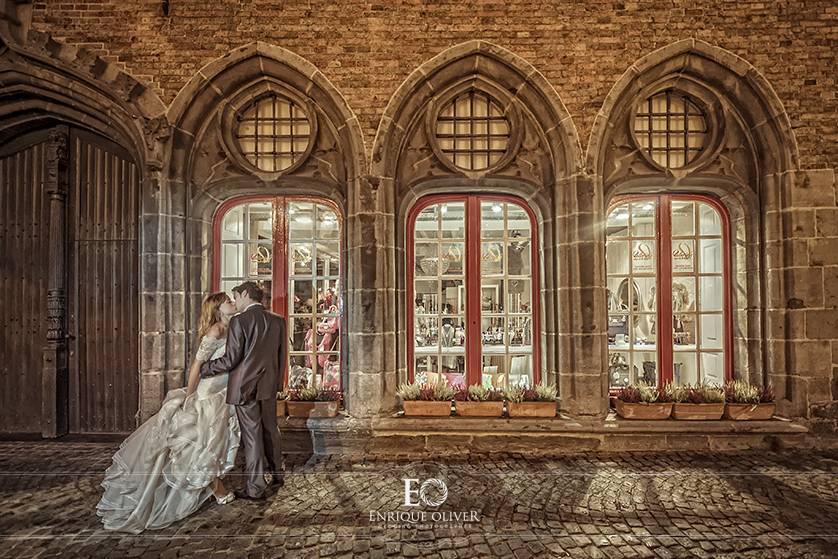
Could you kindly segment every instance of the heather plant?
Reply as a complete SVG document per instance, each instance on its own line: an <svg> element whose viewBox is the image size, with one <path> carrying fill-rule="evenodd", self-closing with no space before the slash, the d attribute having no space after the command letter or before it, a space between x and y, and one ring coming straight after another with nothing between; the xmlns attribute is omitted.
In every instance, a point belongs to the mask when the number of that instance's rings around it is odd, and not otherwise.
<svg viewBox="0 0 838 559"><path fill-rule="evenodd" d="M396 392L399 397L406 401L410 401L419 400L422 386L421 384L415 382L411 383L403 383L399 385Z"/></svg>
<svg viewBox="0 0 838 559"><path fill-rule="evenodd" d="M715 403L722 403L726 400L724 390L720 387L715 385L701 384L695 385L680 385L672 388L673 400L678 403L690 403L694 404Z"/></svg>
<svg viewBox="0 0 838 559"><path fill-rule="evenodd" d="M309 387L303 387L289 390L288 399L294 401L313 401L317 400L318 392L317 388Z"/></svg>
<svg viewBox="0 0 838 559"><path fill-rule="evenodd" d="M761 390L760 399L760 403L770 403L775 401L775 397L774 390L772 385L765 385Z"/></svg>
<svg viewBox="0 0 838 559"><path fill-rule="evenodd" d="M756 404L760 402L762 391L758 386L752 385L746 381L742 380L733 380L725 384L725 400L730 403L751 404Z"/></svg>
<svg viewBox="0 0 838 559"><path fill-rule="evenodd" d="M541 383L532 388L522 385L515 386L509 389L506 394L507 399L512 402L527 402L550 401L555 401L557 398L556 386L553 384L548 385Z"/></svg>
<svg viewBox="0 0 838 559"><path fill-rule="evenodd" d="M481 384L476 384L468 387L467 392L467 399L471 401L502 401L505 395L503 389L492 387L486 387Z"/></svg>
<svg viewBox="0 0 838 559"><path fill-rule="evenodd" d="M342 394L340 390L332 388L325 388L317 391L316 401L340 401L342 398Z"/></svg>
<svg viewBox="0 0 838 559"><path fill-rule="evenodd" d="M659 401L660 391L655 387L644 383L640 383L635 385L631 385L621 388L616 395L618 399L626 403L654 403Z"/></svg>
<svg viewBox="0 0 838 559"><path fill-rule="evenodd" d="M278 401L287 400L288 398L288 391L286 390L282 390L277 393L277 399Z"/></svg>

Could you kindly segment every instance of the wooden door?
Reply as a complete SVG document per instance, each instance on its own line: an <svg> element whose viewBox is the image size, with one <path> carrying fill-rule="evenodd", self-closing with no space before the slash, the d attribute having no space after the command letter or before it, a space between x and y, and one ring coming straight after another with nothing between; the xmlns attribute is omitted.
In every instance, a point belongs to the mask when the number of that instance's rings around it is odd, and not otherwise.
<svg viewBox="0 0 838 559"><path fill-rule="evenodd" d="M40 131L16 138L0 151L0 432L29 433L41 433L41 387L42 354L47 332L48 235L49 202L44 189L47 131Z"/></svg>
<svg viewBox="0 0 838 559"><path fill-rule="evenodd" d="M75 432L122 432L134 430L138 404L138 254L139 172L128 153L115 144L91 133L75 130L70 135L70 192L68 208L69 260L68 329L70 336L70 431Z"/></svg>

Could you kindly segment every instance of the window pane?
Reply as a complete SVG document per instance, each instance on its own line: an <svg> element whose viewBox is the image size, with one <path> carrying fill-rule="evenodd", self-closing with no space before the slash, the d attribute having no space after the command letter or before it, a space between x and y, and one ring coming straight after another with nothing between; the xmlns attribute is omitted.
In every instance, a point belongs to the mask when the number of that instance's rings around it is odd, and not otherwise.
<svg viewBox="0 0 838 559"><path fill-rule="evenodd" d="M619 241L609 240L606 244L606 258L608 274L627 274L630 272L629 241Z"/></svg>
<svg viewBox="0 0 838 559"><path fill-rule="evenodd" d="M700 315L700 330L701 336L700 345L701 349L722 349L724 333L722 315L716 314Z"/></svg>
<svg viewBox="0 0 838 559"><path fill-rule="evenodd" d="M483 279L481 286L481 311L483 315L504 312L504 281L501 279Z"/></svg>
<svg viewBox="0 0 838 559"><path fill-rule="evenodd" d="M708 204L704 203L699 203L700 227L700 234L710 236L717 235L721 235L721 218L717 210Z"/></svg>
<svg viewBox="0 0 838 559"><path fill-rule="evenodd" d="M613 351L609 353L609 360L608 373L610 386L615 387L621 387L626 386L632 383L631 370L631 364L630 353L621 351Z"/></svg>
<svg viewBox="0 0 838 559"><path fill-rule="evenodd" d="M454 314L460 314L465 312L465 290L463 280L441 280L442 294L442 305L441 314L449 315Z"/></svg>
<svg viewBox="0 0 838 559"><path fill-rule="evenodd" d="M699 310L704 311L721 311L723 299L723 282L721 276L702 276L699 280L700 284L699 297Z"/></svg>
<svg viewBox="0 0 838 559"><path fill-rule="evenodd" d="M449 239L465 239L465 208L462 202L446 203L440 208L441 220L442 237Z"/></svg>
<svg viewBox="0 0 838 559"><path fill-rule="evenodd" d="M484 353L492 351L486 346L504 346L506 342L505 337L506 330L505 319L502 317L484 317L482 320L482 344L484 347Z"/></svg>
<svg viewBox="0 0 838 559"><path fill-rule="evenodd" d="M509 236L514 238L531 236L531 222L528 213L521 207L516 204L505 204L507 212L507 220Z"/></svg>
<svg viewBox="0 0 838 559"><path fill-rule="evenodd" d="M327 209L323 206L319 206L317 214L317 237L320 239L339 239L339 223L336 214L331 210Z"/></svg>
<svg viewBox="0 0 838 559"><path fill-rule="evenodd" d="M673 278L672 287L672 308L674 312L695 311L695 287L696 285L694 277L679 277Z"/></svg>
<svg viewBox="0 0 838 559"><path fill-rule="evenodd" d="M290 275L312 275L312 255L311 242L305 243L289 243L289 252L291 268Z"/></svg>
<svg viewBox="0 0 838 559"><path fill-rule="evenodd" d="M225 215L222 224L222 240L243 240L243 220L244 206L238 206L228 211Z"/></svg>
<svg viewBox="0 0 838 559"><path fill-rule="evenodd" d="M510 276L529 276L531 273L531 265L530 242L521 238L517 238L513 236L514 240L507 244L507 274Z"/></svg>
<svg viewBox="0 0 838 559"><path fill-rule="evenodd" d="M672 271L676 273L691 273L695 271L694 241L690 239L678 240L672 240Z"/></svg>
<svg viewBox="0 0 838 559"><path fill-rule="evenodd" d="M311 355L291 355L289 361L289 372L288 385L291 387L297 387L314 386L314 382Z"/></svg>
<svg viewBox="0 0 838 559"><path fill-rule="evenodd" d="M700 248L699 259L700 264L699 269L701 273L722 273L723 267L723 256L722 243L720 239L701 239L699 243Z"/></svg>
<svg viewBox="0 0 838 559"><path fill-rule="evenodd" d="M312 319L309 317L299 317L301 318L292 317L290 326L292 334L292 342L291 351L314 351L313 340Z"/></svg>
<svg viewBox="0 0 838 559"><path fill-rule="evenodd" d="M414 230L415 238L420 239L434 239L438 237L438 215L439 205L431 205L420 212L416 219Z"/></svg>
<svg viewBox="0 0 838 559"><path fill-rule="evenodd" d="M292 308L294 314L312 314L314 305L313 284L312 280L291 280Z"/></svg>
<svg viewBox="0 0 838 559"><path fill-rule="evenodd" d="M415 306L415 314L419 315L426 314L437 314L439 311L439 304L440 300L438 292L438 280L418 280L414 282Z"/></svg>
<svg viewBox="0 0 838 559"><path fill-rule="evenodd" d="M438 243L422 243L416 242L414 248L415 272L416 276L439 276L441 273L438 251Z"/></svg>
<svg viewBox="0 0 838 559"><path fill-rule="evenodd" d="M712 384L722 385L725 381L724 366L724 354L720 352L703 352L700 354L701 364L701 372L702 382Z"/></svg>
<svg viewBox="0 0 838 559"><path fill-rule="evenodd" d="M654 274L656 271L656 251L654 241L650 240L632 241L632 262L633 272L639 274Z"/></svg>
<svg viewBox="0 0 838 559"><path fill-rule="evenodd" d="M273 249L273 245L268 243L248 243L247 247L249 264L248 269L248 277L253 279L258 278L270 279L272 269Z"/></svg>
<svg viewBox="0 0 838 559"><path fill-rule="evenodd" d="M324 242L320 242L316 244L316 271L317 275L333 276L339 274L340 250L340 246L338 241L328 241Z"/></svg>
<svg viewBox="0 0 838 559"><path fill-rule="evenodd" d="M673 317L673 336L674 348L682 350L696 348L696 315L692 314L675 314Z"/></svg>
<svg viewBox="0 0 838 559"><path fill-rule="evenodd" d="M696 384L699 380L696 359L696 353L692 352L687 352L675 351L673 358L673 384Z"/></svg>
<svg viewBox="0 0 838 559"><path fill-rule="evenodd" d="M498 242L485 242L481 244L481 271L482 275L494 275L503 274L504 270L503 245Z"/></svg>
<svg viewBox="0 0 838 559"><path fill-rule="evenodd" d="M288 206L288 217L289 235L291 239L311 240L314 235L314 206L312 203L298 202L291 202Z"/></svg>
<svg viewBox="0 0 838 559"><path fill-rule="evenodd" d="M222 246L222 252L221 275L224 278L243 278L244 274L243 261L244 263L244 244L240 243L224 243Z"/></svg>
<svg viewBox="0 0 838 559"><path fill-rule="evenodd" d="M628 208L629 208L628 204L623 204L612 209L608 215L606 225L606 230L608 237L623 237L628 235L629 213Z"/></svg>
<svg viewBox="0 0 838 559"><path fill-rule="evenodd" d="M673 201L671 205L672 235L677 237L680 236L691 236L695 234L695 226L694 204L690 201L685 202Z"/></svg>
<svg viewBox="0 0 838 559"><path fill-rule="evenodd" d="M505 227L504 218L503 206L496 202L481 202L481 234L484 239L495 239L503 237Z"/></svg>
<svg viewBox="0 0 838 559"><path fill-rule="evenodd" d="M655 226L656 216L655 204L650 201L644 201L631 204L631 222L632 236L637 237L654 237L656 228Z"/></svg>
<svg viewBox="0 0 838 559"><path fill-rule="evenodd" d="M528 314L532 312L532 284L530 279L507 279L506 284L507 295L506 312L509 313Z"/></svg>
<svg viewBox="0 0 838 559"><path fill-rule="evenodd" d="M441 243L440 248L441 257L440 264L440 272L445 275L462 276L464 273L464 244L460 242L458 243Z"/></svg>

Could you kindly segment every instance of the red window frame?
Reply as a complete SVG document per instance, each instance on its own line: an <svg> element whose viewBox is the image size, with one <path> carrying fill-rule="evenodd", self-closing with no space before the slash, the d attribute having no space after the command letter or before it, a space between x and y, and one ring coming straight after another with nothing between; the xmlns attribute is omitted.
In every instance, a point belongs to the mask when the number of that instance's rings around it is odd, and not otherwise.
<svg viewBox="0 0 838 559"><path fill-rule="evenodd" d="M534 212L524 200L511 195L455 194L440 194L421 197L411 208L406 219L406 259L405 263L406 291L406 337L409 381L413 382L415 374L414 337L414 263L415 221L423 209L435 204L457 202L465 203L465 319L467 323L465 349L466 385L478 384L482 381L481 312L480 299L473 294L481 292L480 266L481 262L481 214L480 203L486 201L512 203L525 211L530 221L531 257L531 290L533 334L532 352L533 374L533 385L541 381L540 352L541 333L540 321L539 242L537 222ZM472 366L477 361L478 367Z"/></svg>
<svg viewBox="0 0 838 559"><path fill-rule="evenodd" d="M726 381L733 379L732 334L733 313L731 306L730 268L731 255L729 215L725 206L712 196L697 194L633 194L615 197L608 206L606 216L610 214L615 207L629 202L656 200L656 248L658 256L656 264L657 289L658 299L656 307L657 335L656 341L659 361L658 380L660 385L672 383L674 374L674 348L672 298L672 237L671 214L672 201L690 201L706 203L716 209L721 219L721 241L723 254L722 273L722 281L724 292L722 296L722 308L724 331L723 349L724 359L724 377ZM666 290L661 286L669 286Z"/></svg>
<svg viewBox="0 0 838 559"><path fill-rule="evenodd" d="M218 292L221 288L221 274L222 236L221 227L225 216L233 208L243 204L257 202L272 202L273 261L271 279L271 310L288 320L289 280L288 249L289 245L288 230L288 204L295 202L309 202L323 205L334 211L338 222L340 255L339 284L342 291L345 282L345 267L343 257L345 253L345 240L343 232L343 215L336 203L326 198L303 196L281 196L248 195L231 198L222 203L217 209L213 218L213 244L212 289ZM345 366L344 359L345 337L340 343L340 357L343 369ZM340 332L344 332L344 314L341 308L340 318L341 324ZM285 358L290 359L290 346Z"/></svg>

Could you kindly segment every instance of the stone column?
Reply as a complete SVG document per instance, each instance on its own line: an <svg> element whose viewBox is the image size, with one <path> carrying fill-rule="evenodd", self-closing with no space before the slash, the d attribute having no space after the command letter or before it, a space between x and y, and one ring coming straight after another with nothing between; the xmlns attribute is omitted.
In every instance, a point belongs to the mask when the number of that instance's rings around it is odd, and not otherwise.
<svg viewBox="0 0 838 559"><path fill-rule="evenodd" d="M42 388L42 411L41 430L43 438L54 438L68 433L69 413L69 375L67 337L67 273L66 250L67 240L66 220L69 171L69 129L65 126L59 126L50 131L46 149L46 178L44 188L49 197L49 271L47 301L47 318L48 322L47 341L43 351Z"/></svg>
<svg viewBox="0 0 838 559"><path fill-rule="evenodd" d="M834 403L838 395L838 277L838 239L835 174L833 168L780 173L766 176L764 180L763 200L765 215L764 236L767 248L766 253L767 290L766 359L769 380L775 388L779 412L788 416L810 417L814 411L831 408L838 419Z"/></svg>
<svg viewBox="0 0 838 559"><path fill-rule="evenodd" d="M602 188L597 179L579 174L562 180L557 186L558 287L559 389L562 410L574 416L604 418L608 410L607 348L607 325L605 302L605 266Z"/></svg>
<svg viewBox="0 0 838 559"><path fill-rule="evenodd" d="M146 165L142 194L140 336L140 420L144 421L158 410L166 391L183 385L186 362L184 345L186 304L185 287L185 194L176 181L165 179L156 165Z"/></svg>
<svg viewBox="0 0 838 559"><path fill-rule="evenodd" d="M353 417L366 417L395 408L396 359L395 258L395 218L393 209L392 182L374 178L360 180L359 188L352 190L357 194L350 200L347 218L348 282L348 299L346 307L348 314L349 373L348 408Z"/></svg>

